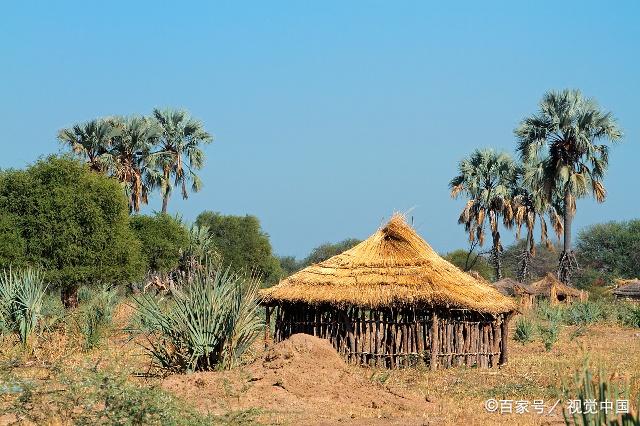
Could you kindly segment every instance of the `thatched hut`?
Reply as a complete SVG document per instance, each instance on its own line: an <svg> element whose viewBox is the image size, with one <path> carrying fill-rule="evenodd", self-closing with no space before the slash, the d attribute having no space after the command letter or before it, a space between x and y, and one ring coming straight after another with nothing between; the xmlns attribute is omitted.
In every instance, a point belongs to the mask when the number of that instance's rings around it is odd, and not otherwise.
<svg viewBox="0 0 640 426"><path fill-rule="evenodd" d="M367 365L394 367L425 363L433 369L463 364L489 368L507 361L508 322L516 307L516 303L488 285L483 284L440 257L399 215L395 215L386 225L360 244L325 261L310 266L288 277L272 288L261 291L262 303L266 308L268 325L272 308L276 311L274 341L280 341L295 333L305 333L329 339L333 345L349 362Z"/></svg>
<svg viewBox="0 0 640 426"><path fill-rule="evenodd" d="M587 292L565 285L555 277L552 273L548 273L547 275L538 281L529 284L528 288L536 297L548 299L551 304L566 303L571 303L578 300L583 301L587 300L588 296Z"/></svg>
<svg viewBox="0 0 640 426"><path fill-rule="evenodd" d="M617 300L631 301L632 302L640 303L640 280L625 280L616 288L611 292Z"/></svg>
<svg viewBox="0 0 640 426"><path fill-rule="evenodd" d="M504 278L492 284L503 295L516 298L519 302L522 308L527 309L533 306L535 299L534 292L522 284L510 278Z"/></svg>

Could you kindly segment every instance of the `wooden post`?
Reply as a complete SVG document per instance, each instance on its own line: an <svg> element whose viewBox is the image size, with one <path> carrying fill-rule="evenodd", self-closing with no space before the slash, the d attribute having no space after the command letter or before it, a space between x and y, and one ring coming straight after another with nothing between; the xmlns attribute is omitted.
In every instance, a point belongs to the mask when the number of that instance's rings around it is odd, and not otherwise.
<svg viewBox="0 0 640 426"><path fill-rule="evenodd" d="M501 344L502 348L500 355L499 364L502 365L506 364L508 361L508 338L509 322L513 314L511 312L507 314L503 314L503 321L501 325L502 329L501 330Z"/></svg>
<svg viewBox="0 0 640 426"><path fill-rule="evenodd" d="M432 320L431 343L430 370L436 370L437 368L438 343L439 339L438 332L438 317L435 311L432 314Z"/></svg>
<svg viewBox="0 0 640 426"><path fill-rule="evenodd" d="M270 328L271 330L270 323L270 314L271 314L269 305L268 307L267 305L265 308L265 329L264 340L265 348L267 348L269 343L270 337Z"/></svg>

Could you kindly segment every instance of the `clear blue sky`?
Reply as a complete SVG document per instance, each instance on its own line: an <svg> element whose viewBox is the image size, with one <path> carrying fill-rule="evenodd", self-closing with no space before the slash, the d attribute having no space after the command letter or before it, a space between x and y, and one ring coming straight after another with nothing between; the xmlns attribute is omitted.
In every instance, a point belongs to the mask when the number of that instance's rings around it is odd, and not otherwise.
<svg viewBox="0 0 640 426"><path fill-rule="evenodd" d="M479 146L513 151L513 129L521 119L536 110L538 100L547 89L578 88L614 112L625 132L625 142L613 150L607 180L609 198L602 206L586 200L578 202L577 228L599 221L627 219L639 216L638 168L640 128L640 1L458 2L373 2L369 1L213 2L41 2L4 3L0 17L0 167L23 167L41 155L59 151L55 136L58 129L98 116L149 112L156 106L187 107L215 136L215 143L208 147L203 191L184 201L173 198L169 209L192 219L205 208L229 214L258 215L278 254L302 256L322 242L369 236L394 210L411 211L417 229L439 252L466 246L466 237L456 221L462 202L449 199L447 185L460 158ZM160 209L160 200L155 198L150 208Z"/></svg>

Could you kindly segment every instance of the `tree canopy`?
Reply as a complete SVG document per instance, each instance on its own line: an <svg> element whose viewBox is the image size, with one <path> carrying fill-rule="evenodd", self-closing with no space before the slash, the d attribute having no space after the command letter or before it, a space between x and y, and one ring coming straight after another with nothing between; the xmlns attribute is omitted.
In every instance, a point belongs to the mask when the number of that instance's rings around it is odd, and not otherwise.
<svg viewBox="0 0 640 426"><path fill-rule="evenodd" d="M278 281L283 274L278 260L273 254L268 234L262 231L258 217L250 215L241 216L223 215L217 212L205 211L196 218L196 226L207 227L212 238L212 242L222 259L223 264L230 266L234 270L259 273L267 284L272 284Z"/></svg>
<svg viewBox="0 0 640 426"><path fill-rule="evenodd" d="M117 181L98 173L91 172L87 166L67 157L50 156L35 163L24 170L8 170L0 173L0 209L4 217L0 222L0 232L7 233L18 242L15 251L2 254L0 268L5 268L14 263L26 263L44 268L47 281L53 285L69 291L72 299L79 285L124 284L140 278L143 270L140 255L140 246L129 226L128 202Z"/></svg>
<svg viewBox="0 0 640 426"><path fill-rule="evenodd" d="M178 220L167 214L159 213L153 216L140 215L131 217L131 227L141 243L141 252L145 262L146 269L152 271L162 273L167 273L177 268L182 255L182 251L186 248L189 243L189 234L187 230Z"/></svg>

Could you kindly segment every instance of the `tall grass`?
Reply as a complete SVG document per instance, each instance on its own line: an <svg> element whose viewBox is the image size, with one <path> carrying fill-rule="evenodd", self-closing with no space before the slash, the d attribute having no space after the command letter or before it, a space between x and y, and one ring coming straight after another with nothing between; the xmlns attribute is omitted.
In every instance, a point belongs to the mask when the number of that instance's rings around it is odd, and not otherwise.
<svg viewBox="0 0 640 426"><path fill-rule="evenodd" d="M83 302L80 309L77 321L79 330L83 340L83 350L90 350L99 346L106 332L112 324L112 316L118 301L118 297L116 291L105 288L96 291L88 289L81 293Z"/></svg>
<svg viewBox="0 0 640 426"><path fill-rule="evenodd" d="M244 354L257 337L263 325L258 314L257 293L260 286L260 280L218 269L211 273L209 268L199 271L187 282L179 283L182 290L174 292L173 299L168 304L149 294L138 295L134 298L140 317L140 322L148 332L148 344L146 348L159 367L174 371L185 371L208 370L220 367L231 367L237 365Z"/></svg>
<svg viewBox="0 0 640 426"><path fill-rule="evenodd" d="M574 399L574 395L570 395L565 384L565 398L571 400L578 401L579 407L571 412L563 407L563 415L566 425L597 426L601 425L616 426L631 426L640 424L640 414L636 411L633 415L630 398L629 386L620 386L609 380L602 370L596 377L586 366L582 371L575 373L574 385L577 390L577 399ZM616 413L616 402L621 399L629 402L629 413Z"/></svg>
<svg viewBox="0 0 640 426"><path fill-rule="evenodd" d="M42 271L30 268L18 271L9 270L3 272L0 276L0 324L4 332L16 334L22 344L26 346L42 315L43 300L46 288Z"/></svg>

